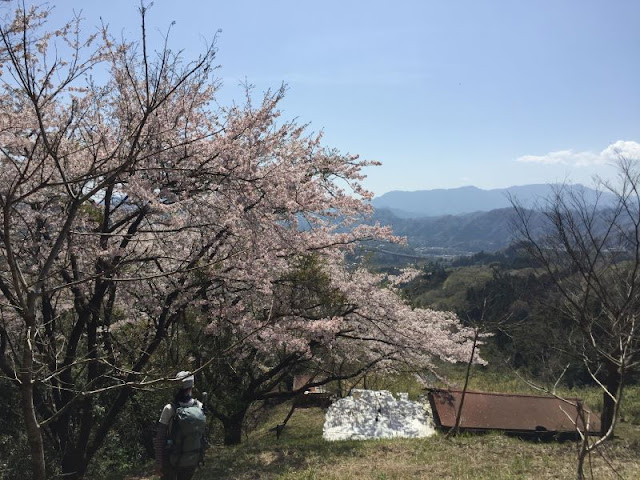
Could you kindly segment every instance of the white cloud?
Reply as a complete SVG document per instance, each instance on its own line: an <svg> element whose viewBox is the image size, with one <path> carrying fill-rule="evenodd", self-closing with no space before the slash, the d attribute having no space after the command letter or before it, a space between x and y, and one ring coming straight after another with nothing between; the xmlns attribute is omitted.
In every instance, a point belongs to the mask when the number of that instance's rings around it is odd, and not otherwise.
<svg viewBox="0 0 640 480"><path fill-rule="evenodd" d="M620 140L608 146L599 153L587 151L581 152L576 152L572 150L563 150L551 152L543 155L525 155L517 158L517 162L532 163L536 163L548 165L559 165L585 166L610 164L620 158L633 159L640 159L640 143L633 141L626 141Z"/></svg>
<svg viewBox="0 0 640 480"><path fill-rule="evenodd" d="M609 146L601 152L601 155L611 160L615 160L621 157L632 160L636 160L640 159L640 143L632 141L624 141L620 140Z"/></svg>

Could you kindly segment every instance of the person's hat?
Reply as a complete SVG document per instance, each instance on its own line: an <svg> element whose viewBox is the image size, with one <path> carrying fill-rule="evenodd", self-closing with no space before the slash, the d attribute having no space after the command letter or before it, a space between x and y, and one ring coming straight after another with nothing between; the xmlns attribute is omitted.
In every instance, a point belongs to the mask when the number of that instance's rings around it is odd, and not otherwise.
<svg viewBox="0 0 640 480"><path fill-rule="evenodd" d="M190 371L182 371L177 373L176 378L178 380L180 380L181 389L193 388L194 384L194 377Z"/></svg>

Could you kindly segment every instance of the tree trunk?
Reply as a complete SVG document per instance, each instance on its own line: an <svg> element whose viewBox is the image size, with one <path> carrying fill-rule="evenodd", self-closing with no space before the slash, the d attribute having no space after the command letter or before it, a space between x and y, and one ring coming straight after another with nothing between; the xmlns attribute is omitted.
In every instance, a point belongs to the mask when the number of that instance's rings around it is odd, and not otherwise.
<svg viewBox="0 0 640 480"><path fill-rule="evenodd" d="M225 418L222 420L224 431L224 445L236 445L241 443L242 425L247 410L245 407L241 412L237 412L230 416Z"/></svg>
<svg viewBox="0 0 640 480"><path fill-rule="evenodd" d="M22 409L30 451L33 480L46 480L46 467L44 453L44 446L41 428L37 419L35 408L33 400L34 396L33 373L33 357L32 346L35 340L35 329L29 327L25 337L23 359L23 363L20 373L20 388Z"/></svg>
<svg viewBox="0 0 640 480"><path fill-rule="evenodd" d="M616 410L616 402L607 392L603 392L603 408L601 416L601 436L604 436L613 423ZM617 367L618 366L613 366L608 369L608 375L604 383L609 393L610 393L618 398L621 382L621 375Z"/></svg>
<svg viewBox="0 0 640 480"><path fill-rule="evenodd" d="M61 462L62 472L62 477L66 480L82 480L86 474L90 459L87 456L87 445L77 438L70 439L68 445Z"/></svg>
<svg viewBox="0 0 640 480"><path fill-rule="evenodd" d="M66 453L62 461L62 468L63 478L71 480L78 480L82 479L86 470L86 462L82 462L82 452L75 448L70 452Z"/></svg>

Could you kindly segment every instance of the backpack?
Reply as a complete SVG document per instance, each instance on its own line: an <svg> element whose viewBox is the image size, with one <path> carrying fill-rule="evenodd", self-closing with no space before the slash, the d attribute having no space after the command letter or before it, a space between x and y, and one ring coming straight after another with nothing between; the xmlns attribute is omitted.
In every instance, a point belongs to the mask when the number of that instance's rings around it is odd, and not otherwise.
<svg viewBox="0 0 640 480"><path fill-rule="evenodd" d="M171 441L171 448L169 454L169 462L172 467L194 467L198 465L203 458L205 446L205 439L206 417L202 408L197 402L189 406L174 405L175 411L170 428L169 438Z"/></svg>

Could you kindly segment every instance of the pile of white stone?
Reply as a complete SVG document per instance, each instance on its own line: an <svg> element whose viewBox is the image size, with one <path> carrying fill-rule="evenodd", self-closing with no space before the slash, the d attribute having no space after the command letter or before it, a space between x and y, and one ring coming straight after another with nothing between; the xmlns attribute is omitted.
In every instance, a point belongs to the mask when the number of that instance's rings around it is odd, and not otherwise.
<svg viewBox="0 0 640 480"><path fill-rule="evenodd" d="M330 406L326 413L323 431L323 438L330 441L341 440L357 440L391 438L397 437L406 438L421 438L433 435L435 430L430 407L426 403L410 401L406 393L400 393L397 399L388 391L353 390L350 396L337 401Z"/></svg>

